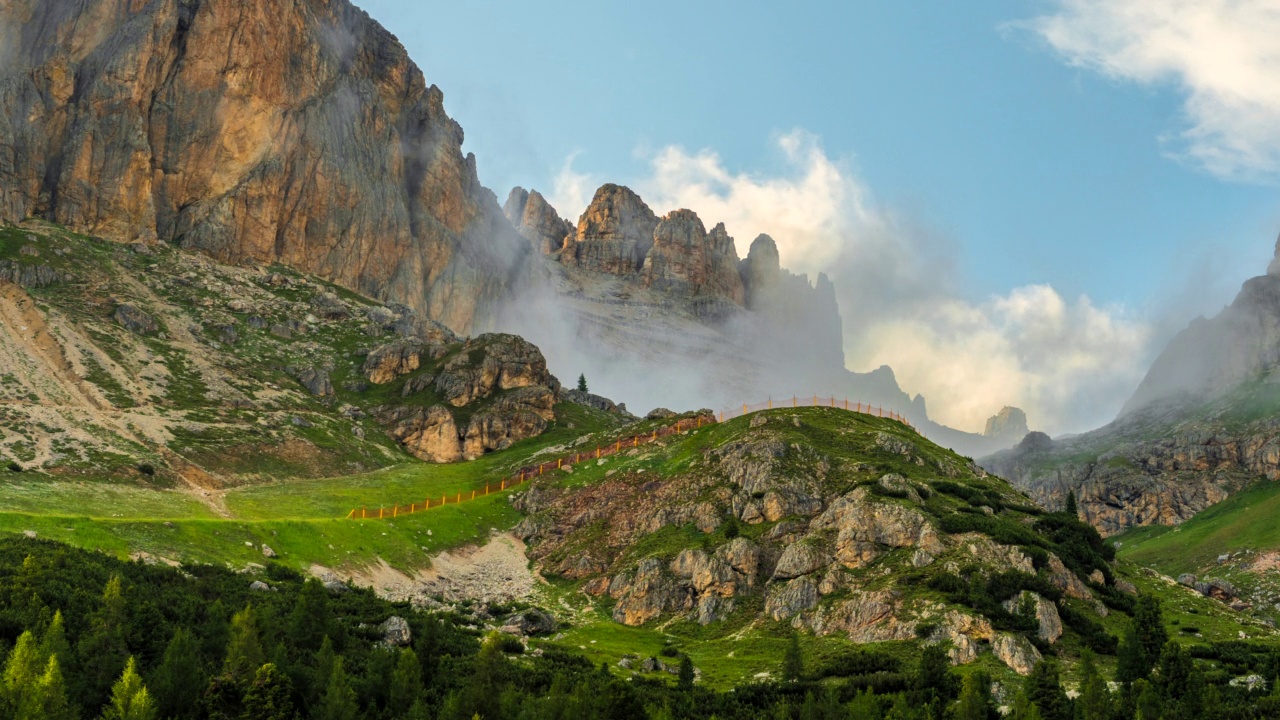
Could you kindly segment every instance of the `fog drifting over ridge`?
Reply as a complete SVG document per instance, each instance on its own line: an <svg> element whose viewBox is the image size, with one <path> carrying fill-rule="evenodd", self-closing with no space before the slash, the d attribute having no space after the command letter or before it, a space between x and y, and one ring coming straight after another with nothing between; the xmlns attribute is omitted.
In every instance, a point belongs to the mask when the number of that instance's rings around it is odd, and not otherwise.
<svg viewBox="0 0 1280 720"><path fill-rule="evenodd" d="M846 365L860 373L888 364L907 393L925 395L931 419L960 429L980 432L986 419L1008 403L1025 409L1033 427L1055 434L1088 430L1112 419L1144 375L1157 336L1151 323L1126 307L1101 307L1088 297L1064 298L1050 285L1028 285L986 298L965 297L955 244L876 202L873 193L849 167L826 153L817 137L800 129L773 138L786 164L783 173L765 175L729 169L714 151L668 146L651 155L645 176L626 180L659 213L688 207L710 222L724 221L744 257L750 238L765 232L777 241L783 267L811 276L824 271L833 279L843 320ZM563 216L576 220L598 184L608 179L577 172L571 156L562 167L548 199Z"/></svg>

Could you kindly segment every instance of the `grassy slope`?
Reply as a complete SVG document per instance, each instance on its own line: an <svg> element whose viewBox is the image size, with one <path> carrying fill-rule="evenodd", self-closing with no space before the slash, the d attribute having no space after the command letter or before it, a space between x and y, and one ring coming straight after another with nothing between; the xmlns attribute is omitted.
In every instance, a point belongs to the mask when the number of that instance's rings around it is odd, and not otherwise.
<svg viewBox="0 0 1280 720"><path fill-rule="evenodd" d="M1136 529L1117 537L1122 556L1137 563L1154 567L1168 574L1174 575L1184 572L1194 572L1213 563L1219 555L1246 549L1262 551L1280 548L1280 524L1274 521L1280 511L1280 483L1263 480L1198 514L1178 527L1156 526Z"/></svg>
<svg viewBox="0 0 1280 720"><path fill-rule="evenodd" d="M224 500L231 517L221 517L187 493L89 480L65 481L30 473L0 475L0 530L18 532L33 530L41 536L122 556L141 551L181 561L229 563L237 567L264 560L259 550L244 543L269 544L285 564L304 569L313 564L335 567L366 565L380 559L407 569L427 566L427 554L485 538L492 528L506 529L520 519L511 507L506 493L393 520L356 522L342 519L353 507L387 505L482 488L533 456L593 431L603 431L617 423L611 416L568 403L558 408L559 420L547 434L469 463L444 465L410 462L375 473L246 487L228 491Z"/></svg>

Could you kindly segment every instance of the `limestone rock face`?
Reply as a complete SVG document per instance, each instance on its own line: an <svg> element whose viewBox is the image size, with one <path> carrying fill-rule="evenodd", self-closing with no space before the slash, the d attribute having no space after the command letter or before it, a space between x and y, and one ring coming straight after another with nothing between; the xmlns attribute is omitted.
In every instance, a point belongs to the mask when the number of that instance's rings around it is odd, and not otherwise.
<svg viewBox="0 0 1280 720"><path fill-rule="evenodd" d="M377 408L375 416L387 429L388 434L418 458L442 463L478 457L486 452L508 448L512 443L541 434L555 418L555 407L561 384L547 369L545 359L537 347L514 335L489 334L444 346L416 340L396 340L369 353L364 364L365 375L375 384L391 383L404 378L401 393L404 403ZM454 419L454 409L469 408L471 417L463 428Z"/></svg>
<svg viewBox="0 0 1280 720"><path fill-rule="evenodd" d="M0 6L0 23L11 28L0 73L0 218L14 223L36 215L87 233L125 241L164 241L202 252L228 264L282 262L382 300L402 302L460 332L486 326L522 271L529 248L502 216L495 197L478 183L474 157L462 153L463 130L445 114L441 90L428 85L397 39L346 0L246 3L224 0L135 2L15 0Z"/></svg>
<svg viewBox="0 0 1280 720"><path fill-rule="evenodd" d="M580 218L576 233L571 242L567 241L560 257L562 263L589 270L619 275L633 275L639 272L652 245L654 232L658 224L658 218L637 194L624 186L606 184L597 190L592 201Z"/></svg>
<svg viewBox="0 0 1280 720"><path fill-rule="evenodd" d="M999 633L992 645L993 653L1009 667L1022 676L1029 675L1042 656L1032 643L1023 636L1007 633Z"/></svg>
<svg viewBox="0 0 1280 720"><path fill-rule="evenodd" d="M1056 606L1052 602L1036 593L1029 591L1024 591L1016 597L1004 602L1005 609L1012 613L1017 613L1021 611L1025 604L1030 606L1038 624L1038 636L1050 644L1055 643L1063 633L1063 625Z"/></svg>
<svg viewBox="0 0 1280 720"><path fill-rule="evenodd" d="M723 224L719 224L708 234L699 218L692 211L681 209L673 212L662 218L654 232L653 244L644 262L642 274L646 286L681 294L720 297L740 306L745 303L745 291L738 270L739 261L733 239L728 234Z"/></svg>
<svg viewBox="0 0 1280 720"><path fill-rule="evenodd" d="M863 552L861 543L876 543L893 547L918 547L928 552L939 552L943 549L937 532L922 513L911 508L891 504L869 501L867 488L860 487L833 501L829 506L812 524L813 529L837 529L836 557L850 556L861 557Z"/></svg>
<svg viewBox="0 0 1280 720"><path fill-rule="evenodd" d="M537 190L527 191L519 187L512 189L503 208L504 214L520 235L530 242L535 250L544 254L551 254L559 251L564 245L566 238L575 232L573 225L568 221L561 218L556 211Z"/></svg>
<svg viewBox="0 0 1280 720"><path fill-rule="evenodd" d="M1018 408L1006 406L995 415L988 419L983 433L983 437L994 438L1007 438L1012 441L1023 439L1028 435L1029 431L1025 412Z"/></svg>

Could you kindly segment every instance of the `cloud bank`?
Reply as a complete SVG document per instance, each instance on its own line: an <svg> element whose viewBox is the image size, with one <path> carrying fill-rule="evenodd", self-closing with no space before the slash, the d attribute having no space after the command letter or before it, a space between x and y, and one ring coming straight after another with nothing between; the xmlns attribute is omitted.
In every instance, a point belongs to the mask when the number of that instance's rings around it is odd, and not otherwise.
<svg viewBox="0 0 1280 720"><path fill-rule="evenodd" d="M1147 85L1176 84L1185 95L1185 127L1168 140L1170 152L1224 178L1249 180L1273 177L1280 169L1280 25L1280 3L1275 0L1061 0L1057 12L1015 25L1032 30L1073 65L1096 71L1114 79Z"/></svg>
<svg viewBox="0 0 1280 720"><path fill-rule="evenodd" d="M876 202L871 192L846 163L828 156L815 136L799 130L774 138L783 162L781 172L769 175L733 171L713 151L666 147L650 156L647 173L628 182L660 214L683 206L695 210L707 224L723 221L743 254L756 234L769 233L777 242L784 267L811 275L826 271L835 282L845 331L845 352L849 369L864 371L886 364L892 366L904 391L925 395L931 418L960 429L981 431L984 421L1006 403L1026 409L1034 427L1055 433L1088 429L1110 420L1142 378L1154 333L1151 327L1122 308L1099 307L1086 296L1068 300L1048 285L1019 287L1004 295L977 299L964 296L964 278L958 276L955 245ZM571 157L561 170L551 197L555 207L576 219L601 179L575 171Z"/></svg>

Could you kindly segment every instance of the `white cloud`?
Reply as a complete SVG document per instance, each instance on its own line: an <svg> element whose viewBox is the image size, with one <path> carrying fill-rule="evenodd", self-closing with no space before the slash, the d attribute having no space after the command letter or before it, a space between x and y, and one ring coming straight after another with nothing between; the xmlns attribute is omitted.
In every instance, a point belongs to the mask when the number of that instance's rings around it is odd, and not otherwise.
<svg viewBox="0 0 1280 720"><path fill-rule="evenodd" d="M1006 403L1025 409L1035 427L1054 433L1088 429L1111 419L1141 378L1152 337L1151 327L1120 309L1099 307L1085 296L1068 303L1051 286L1026 286L984 301L965 298L952 244L876 203L870 192L845 164L827 155L814 135L794 131L774 139L785 162L783 171L773 176L733 171L713 151L666 147L652 156L647 174L631 183L659 214L682 206L695 210L707 225L723 220L743 253L756 234L769 233L777 241L784 266L796 272L827 272L835 282L845 326L845 351L851 369L865 371L886 363L893 367L903 389L926 396L932 418L961 429L981 430L984 420ZM585 206L593 181L566 164L556 185L556 198L576 197L575 213Z"/></svg>
<svg viewBox="0 0 1280 720"><path fill-rule="evenodd" d="M1200 165L1217 176L1255 180L1280 172L1280 25L1280 3L1276 0L1062 0L1056 12L1018 25L1032 29L1074 65L1091 69L1113 78L1145 84L1175 83L1185 92L1186 125L1172 145L1173 153Z"/></svg>

